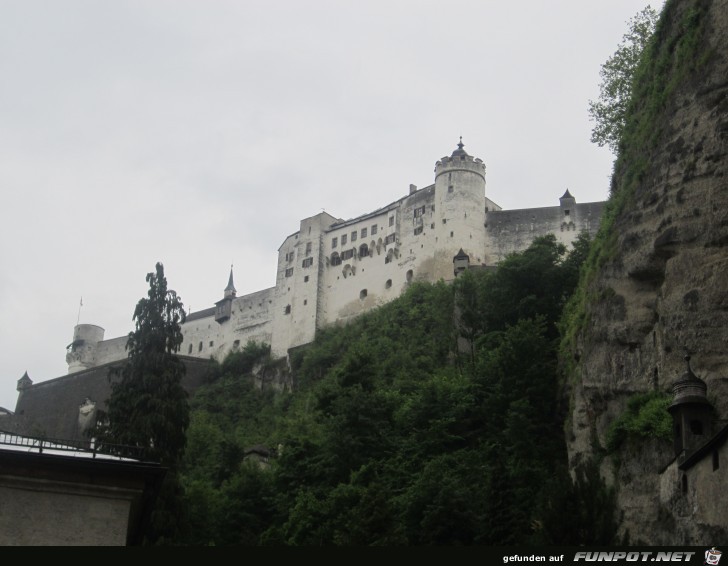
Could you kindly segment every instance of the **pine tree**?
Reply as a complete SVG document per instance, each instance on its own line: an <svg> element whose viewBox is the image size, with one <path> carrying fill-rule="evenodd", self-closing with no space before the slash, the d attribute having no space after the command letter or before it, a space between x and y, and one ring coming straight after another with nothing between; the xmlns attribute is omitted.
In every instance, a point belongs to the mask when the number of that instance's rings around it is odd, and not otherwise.
<svg viewBox="0 0 728 566"><path fill-rule="evenodd" d="M128 358L124 366L111 371L112 393L108 401L108 427L102 436L103 440L115 443L143 448L147 459L158 462L173 469L177 467L184 450L187 428L189 424L189 409L186 392L182 386L181 381L186 368L176 355L183 340L180 324L184 322L185 316L182 302L174 290L168 290L163 265L157 262L155 273L148 273L146 279L149 284L148 297L138 301L133 317L137 328L129 334L127 345Z"/></svg>

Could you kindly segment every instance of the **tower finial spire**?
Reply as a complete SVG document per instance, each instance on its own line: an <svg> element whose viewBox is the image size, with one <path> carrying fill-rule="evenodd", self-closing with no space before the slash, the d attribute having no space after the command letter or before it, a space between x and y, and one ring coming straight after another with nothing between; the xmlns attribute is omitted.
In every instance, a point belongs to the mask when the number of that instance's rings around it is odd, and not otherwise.
<svg viewBox="0 0 728 566"><path fill-rule="evenodd" d="M233 281L233 264L231 264L229 279L227 286L224 291L224 297L236 297L236 290Z"/></svg>
<svg viewBox="0 0 728 566"><path fill-rule="evenodd" d="M459 143L457 144L459 149L461 149L465 146L464 145L462 141L462 136L460 136L459 139Z"/></svg>

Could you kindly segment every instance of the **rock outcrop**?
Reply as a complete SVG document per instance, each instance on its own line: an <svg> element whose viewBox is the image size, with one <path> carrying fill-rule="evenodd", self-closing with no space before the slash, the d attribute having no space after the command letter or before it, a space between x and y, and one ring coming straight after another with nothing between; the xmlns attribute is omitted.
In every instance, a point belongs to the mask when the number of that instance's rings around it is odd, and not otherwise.
<svg viewBox="0 0 728 566"><path fill-rule="evenodd" d="M668 0L656 33L656 41L638 78L631 114L614 173L612 192L613 221L604 226L600 247L582 288L584 298L565 360L570 369L571 414L566 433L571 466L593 456L603 456L608 426L624 411L627 399L636 393L658 390L670 393L670 384L684 372L684 351L691 352L693 369L708 385L708 394L719 418L728 419L728 96L728 0ZM705 536L728 535L725 514L714 515L696 507L688 512L670 491L676 486L662 474L674 456L670 442L648 441L622 448L621 453L601 459L603 477L617 486L622 533L629 532L630 541L651 544L716 544ZM714 505L723 505L724 494L718 493Z"/></svg>

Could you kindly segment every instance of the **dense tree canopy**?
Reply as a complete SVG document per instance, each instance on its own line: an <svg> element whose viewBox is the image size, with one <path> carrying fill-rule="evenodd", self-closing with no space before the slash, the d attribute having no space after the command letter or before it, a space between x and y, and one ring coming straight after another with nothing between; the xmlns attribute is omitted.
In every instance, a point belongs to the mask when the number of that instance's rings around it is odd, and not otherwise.
<svg viewBox="0 0 728 566"><path fill-rule="evenodd" d="M552 237L538 239L526 252L508 257L496 271L467 272L450 285L413 284L401 298L342 327L320 332L315 342L292 359L296 385L293 392L277 392L256 388L248 372L256 359L264 364L269 351L253 343L230 357L211 374L209 384L194 395L188 448L182 474L190 520L184 541L190 544L275 544L292 545L571 544L606 543L613 534L609 494L597 477L583 473L573 489L566 469L556 356L557 322L562 306L573 290L589 240L581 238L571 254ZM263 466L244 456L250 447L264 443L276 456ZM595 513L584 520L566 521L556 513L582 505Z"/></svg>

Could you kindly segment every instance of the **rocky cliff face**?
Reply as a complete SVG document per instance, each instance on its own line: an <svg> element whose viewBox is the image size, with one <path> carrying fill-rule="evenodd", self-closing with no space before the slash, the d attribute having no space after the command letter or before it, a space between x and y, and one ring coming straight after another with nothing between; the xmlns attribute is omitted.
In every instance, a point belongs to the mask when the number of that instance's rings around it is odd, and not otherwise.
<svg viewBox="0 0 728 566"><path fill-rule="evenodd" d="M571 417L566 431L571 465L603 452L608 427L624 409L628 398L635 393L659 390L670 392L670 384L684 372L683 356L687 348L693 356L693 370L708 383L708 396L722 419L728 418L728 92L728 0L668 0L646 68L640 75L637 98L615 169L612 190L613 220L582 289L584 298L566 362L574 364L570 377ZM716 544L702 540L707 528L714 534L728 535L728 524L701 524L701 518L684 512L660 492L664 469L674 455L670 442L648 441L625 449L602 460L602 474L618 486L618 504L622 517L622 532L629 530L630 540L654 544Z"/></svg>

